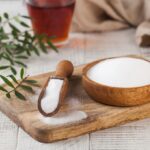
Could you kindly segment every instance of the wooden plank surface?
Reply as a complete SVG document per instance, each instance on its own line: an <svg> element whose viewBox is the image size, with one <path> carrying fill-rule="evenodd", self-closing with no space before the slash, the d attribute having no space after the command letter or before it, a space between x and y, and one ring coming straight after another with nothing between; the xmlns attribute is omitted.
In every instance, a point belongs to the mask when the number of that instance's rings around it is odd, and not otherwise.
<svg viewBox="0 0 150 150"><path fill-rule="evenodd" d="M47 149L54 150L76 149L81 150L127 150L139 150L143 149L145 150L149 150L150 144L150 136L149 132L150 128L150 119L148 119L127 125L123 127L122 126L94 133L84 136L51 144L42 144L34 140L28 136L25 132L20 129L13 123L0 112L0 118L1 122L0 129L0 149L11 150L30 150L28 149L37 150L43 150ZM64 48L61 48L61 55L58 55L52 52L50 52L48 56L43 55L39 58L35 57L31 58L27 63L29 66L27 73L33 75L50 71L54 69L58 61L65 58L65 56L74 62L76 65L85 63L98 58L102 58L107 57L128 54L140 54L146 56L150 56L150 48L139 48L136 44L134 39L135 37L135 30L131 29L132 30L127 30L115 32L101 33L73 34L71 37L72 43L81 43L76 45L74 44L73 48L68 49L66 52ZM4 0L0 2L0 11L1 13L6 11L12 13L23 12L22 7L19 0ZM7 131L6 126L11 130ZM131 139L131 134L135 137ZM73 59L75 55L75 60ZM11 132L12 134L7 134ZM49 63L50 65L46 64Z"/></svg>
<svg viewBox="0 0 150 150"><path fill-rule="evenodd" d="M93 133L90 136L90 149L95 150L149 150L149 146L150 140L149 136L150 128L148 127L150 123L149 124L150 120L149 119L145 119L145 120L138 121L134 123L128 123L128 124L117 127L110 129L105 130Z"/></svg>

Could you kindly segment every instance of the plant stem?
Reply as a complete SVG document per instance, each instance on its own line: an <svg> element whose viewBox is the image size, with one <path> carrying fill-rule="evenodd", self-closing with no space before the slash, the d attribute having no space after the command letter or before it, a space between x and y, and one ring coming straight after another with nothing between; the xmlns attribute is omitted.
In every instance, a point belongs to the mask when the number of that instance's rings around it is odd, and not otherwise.
<svg viewBox="0 0 150 150"><path fill-rule="evenodd" d="M21 86L19 85L23 85L22 84L29 76L29 75L25 77L22 81L18 83L16 87L12 90L7 93L9 94L13 92L13 91L17 91L15 90Z"/></svg>

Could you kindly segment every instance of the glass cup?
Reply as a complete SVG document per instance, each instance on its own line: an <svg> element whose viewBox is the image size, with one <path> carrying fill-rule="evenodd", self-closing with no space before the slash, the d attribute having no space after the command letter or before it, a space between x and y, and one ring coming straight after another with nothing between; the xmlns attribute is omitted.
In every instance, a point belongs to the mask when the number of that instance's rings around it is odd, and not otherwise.
<svg viewBox="0 0 150 150"><path fill-rule="evenodd" d="M59 46L63 44L67 41L72 18L74 10L75 4L75 0L26 0L26 2L28 10L29 15L31 18L33 29L36 34L42 34L46 35L51 38L52 37L53 37L51 41L55 44L53 45Z"/></svg>

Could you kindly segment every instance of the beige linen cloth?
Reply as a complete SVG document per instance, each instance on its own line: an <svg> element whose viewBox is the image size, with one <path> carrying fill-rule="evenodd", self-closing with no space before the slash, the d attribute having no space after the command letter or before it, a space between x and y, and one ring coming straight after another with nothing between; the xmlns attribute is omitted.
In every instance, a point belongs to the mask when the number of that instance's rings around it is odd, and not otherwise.
<svg viewBox="0 0 150 150"><path fill-rule="evenodd" d="M138 44L142 46L146 46L150 45L150 21L149 23L150 17L150 0L77 0L75 12L73 21L72 30L74 31L78 31L89 32L98 31L102 32L105 31L123 29L131 27L133 27L137 28L136 33L136 40Z"/></svg>

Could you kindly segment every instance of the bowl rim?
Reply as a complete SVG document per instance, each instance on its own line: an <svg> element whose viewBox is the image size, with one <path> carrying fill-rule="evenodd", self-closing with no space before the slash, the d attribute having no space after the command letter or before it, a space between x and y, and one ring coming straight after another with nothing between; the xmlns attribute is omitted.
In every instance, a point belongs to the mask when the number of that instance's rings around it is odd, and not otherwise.
<svg viewBox="0 0 150 150"><path fill-rule="evenodd" d="M88 63L83 69L82 73L82 77L85 81L86 80L92 84L96 85L94 86L96 87L100 86L102 87L115 89L126 90L132 90L139 89L143 88L148 87L150 86L150 84L145 85L141 86L129 87L115 87L111 86L96 82L97 81L94 81L87 76L87 73L89 70L90 69L98 63L106 60L117 58L121 58L125 57L132 58L141 59L146 61L150 63L150 60L147 59L141 56L137 55L126 55L124 56L112 57L101 59Z"/></svg>

